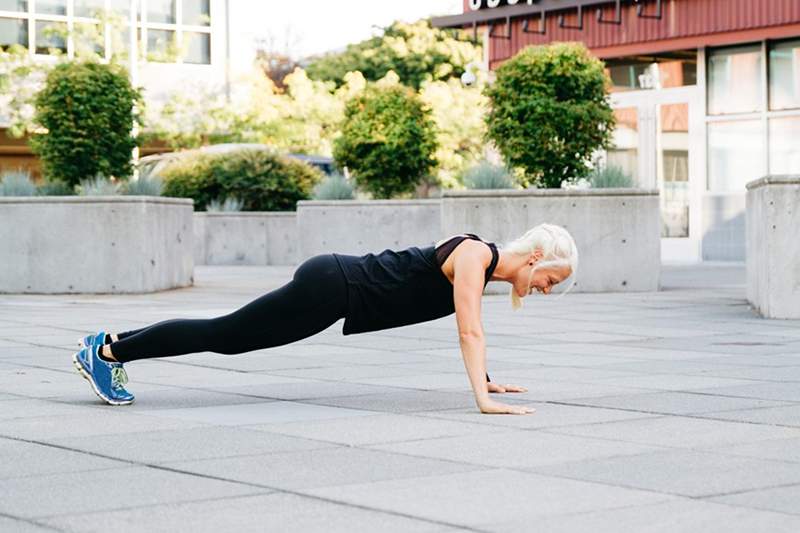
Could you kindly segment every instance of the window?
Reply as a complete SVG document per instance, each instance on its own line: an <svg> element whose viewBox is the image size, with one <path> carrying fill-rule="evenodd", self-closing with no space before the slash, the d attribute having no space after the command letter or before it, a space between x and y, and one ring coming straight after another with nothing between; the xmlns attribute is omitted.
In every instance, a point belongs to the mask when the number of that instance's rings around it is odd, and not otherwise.
<svg viewBox="0 0 800 533"><path fill-rule="evenodd" d="M66 35L67 25L61 22L41 21L36 21L35 50L35 54L49 54L52 49L60 50L63 53L67 53L66 44L64 36Z"/></svg>
<svg viewBox="0 0 800 533"><path fill-rule="evenodd" d="M616 59L610 59L606 61L606 70L612 82L612 90L617 91L666 88L693 85L697 84L697 50L687 50L685 51L671 52L648 56L627 57Z"/></svg>
<svg viewBox="0 0 800 533"><path fill-rule="evenodd" d="M184 58L184 63L203 64L210 64L210 35L206 33L184 32L183 36L184 42L188 44L186 48L187 52Z"/></svg>
<svg viewBox="0 0 800 533"><path fill-rule="evenodd" d="M7 18L0 18L0 47L5 47L15 45L28 46L28 24L26 20Z"/></svg>
<svg viewBox="0 0 800 533"><path fill-rule="evenodd" d="M148 0L147 5L147 21L151 23L157 23L176 24L176 11L175 0Z"/></svg>
<svg viewBox="0 0 800 533"><path fill-rule="evenodd" d="M756 112L762 109L763 80L761 64L762 58L760 45L756 44L710 51L708 61L708 111L710 115L737 113Z"/></svg>
<svg viewBox="0 0 800 533"><path fill-rule="evenodd" d="M104 12L105 6L105 0L75 0L74 5L74 15L78 17L96 17Z"/></svg>
<svg viewBox="0 0 800 533"><path fill-rule="evenodd" d="M110 9L112 12L122 16L127 20L130 15L130 0L110 0Z"/></svg>
<svg viewBox="0 0 800 533"><path fill-rule="evenodd" d="M186 25L205 26L209 25L210 19L209 0L182 0L182 19L181 24Z"/></svg>
<svg viewBox="0 0 800 533"><path fill-rule="evenodd" d="M764 149L764 133L761 120L746 120L742 121L733 121L713 122L708 124L708 187L711 192L743 192L747 183L763 176L765 156Z"/></svg>
<svg viewBox="0 0 800 533"><path fill-rule="evenodd" d="M0 11L11 11L28 12L28 4L27 0L0 0Z"/></svg>
<svg viewBox="0 0 800 533"><path fill-rule="evenodd" d="M769 124L770 168L770 174L800 174L800 144L798 140L800 136L800 116L790 116L792 117L770 118Z"/></svg>
<svg viewBox="0 0 800 533"><path fill-rule="evenodd" d="M639 184L638 160L639 142L638 111L636 107L613 109L616 122L616 126L613 132L612 147L607 150L607 166L617 166L633 178L635 184Z"/></svg>
<svg viewBox="0 0 800 533"><path fill-rule="evenodd" d="M63 15L67 14L66 0L36 0L34 5L36 13L40 14Z"/></svg>
<svg viewBox="0 0 800 533"><path fill-rule="evenodd" d="M149 29L147 32L147 48L148 56L152 55L154 61L168 61L174 45L174 38L175 32L167 30L159 30Z"/></svg>
<svg viewBox="0 0 800 533"><path fill-rule="evenodd" d="M800 108L800 40L772 44L769 51L769 88L770 110L778 110Z"/></svg>

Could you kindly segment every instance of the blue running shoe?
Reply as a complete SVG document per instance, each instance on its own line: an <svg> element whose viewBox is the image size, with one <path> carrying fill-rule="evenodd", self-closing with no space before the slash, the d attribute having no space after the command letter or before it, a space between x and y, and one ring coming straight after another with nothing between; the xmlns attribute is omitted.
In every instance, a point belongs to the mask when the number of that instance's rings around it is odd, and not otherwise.
<svg viewBox="0 0 800 533"><path fill-rule="evenodd" d="M127 375L121 363L109 363L100 358L98 353L101 346L91 345L81 350L73 355L73 363L80 374L90 382L94 391L102 400L111 405L126 405L132 403L135 397L124 388L128 380Z"/></svg>
<svg viewBox="0 0 800 533"><path fill-rule="evenodd" d="M81 349L85 348L89 346L96 345L102 346L105 342L105 338L106 334L104 331L100 331L95 334L91 334L84 337L80 339L78 344Z"/></svg>

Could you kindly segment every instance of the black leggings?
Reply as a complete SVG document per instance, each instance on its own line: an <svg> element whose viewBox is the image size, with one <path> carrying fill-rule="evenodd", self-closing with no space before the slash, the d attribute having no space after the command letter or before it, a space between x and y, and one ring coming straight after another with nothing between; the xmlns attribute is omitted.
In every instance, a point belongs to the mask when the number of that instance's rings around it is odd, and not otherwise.
<svg viewBox="0 0 800 533"><path fill-rule="evenodd" d="M347 284L341 269L333 254L314 256L300 265L289 283L262 296L230 314L211 319L181 319L164 321L142 329L121 333L118 341L111 344L112 353L119 362L126 362L140 359L173 356L206 351L224 354L235 354L283 345L311 336L327 328L346 315L347 303Z"/></svg>

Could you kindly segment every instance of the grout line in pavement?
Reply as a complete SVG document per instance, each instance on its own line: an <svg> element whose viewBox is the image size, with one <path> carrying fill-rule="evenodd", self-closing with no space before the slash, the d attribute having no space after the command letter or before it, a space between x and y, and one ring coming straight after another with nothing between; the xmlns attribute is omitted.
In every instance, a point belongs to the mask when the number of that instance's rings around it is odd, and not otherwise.
<svg viewBox="0 0 800 533"><path fill-rule="evenodd" d="M33 519L25 518L10 514L0 511L0 517L6 518L27 524L33 525L44 529L48 529L54 531L63 532L65 530L49 525L41 523Z"/></svg>

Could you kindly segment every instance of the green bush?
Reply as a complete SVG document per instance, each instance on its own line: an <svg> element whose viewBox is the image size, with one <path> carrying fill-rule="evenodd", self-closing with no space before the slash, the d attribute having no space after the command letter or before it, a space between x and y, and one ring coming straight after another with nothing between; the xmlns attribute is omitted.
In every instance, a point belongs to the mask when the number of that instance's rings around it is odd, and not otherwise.
<svg viewBox="0 0 800 533"><path fill-rule="evenodd" d="M36 194L36 188L32 181L29 173L21 170L15 171L6 171L0 174L0 196L32 196Z"/></svg>
<svg viewBox="0 0 800 533"><path fill-rule="evenodd" d="M619 166L610 165L605 167L595 169L587 176L592 188L630 188L634 186L634 182L632 176L628 174Z"/></svg>
<svg viewBox="0 0 800 533"><path fill-rule="evenodd" d="M313 198L317 200L349 200L354 198L355 194L354 188L350 182L343 176L338 174L334 174L327 177L320 182L315 188L313 194Z"/></svg>
<svg viewBox="0 0 800 533"><path fill-rule="evenodd" d="M78 187L79 193L82 196L114 196L120 194L120 185L99 174L93 178L81 181Z"/></svg>
<svg viewBox="0 0 800 533"><path fill-rule="evenodd" d="M523 185L558 188L563 181L575 180L589 173L592 153L609 146L614 122L613 113L607 99L607 78L601 61L593 57L581 43L556 43L548 46L526 48L497 69L495 83L485 90L491 102L490 111L486 118L488 136L496 145L508 163L524 171Z"/></svg>
<svg viewBox="0 0 800 533"><path fill-rule="evenodd" d="M202 210L213 200L232 197L243 200L243 211L278 211L295 210L297 201L309 198L314 187L322 177L318 170L307 164L266 150L246 149L232 152L212 154L186 154L163 171L164 185L163 195L168 196L192 198L195 202L195 209Z"/></svg>
<svg viewBox="0 0 800 533"><path fill-rule="evenodd" d="M163 180L157 176L140 176L138 179L129 181L120 189L123 195L147 196L161 196L163 189Z"/></svg>
<svg viewBox="0 0 800 533"><path fill-rule="evenodd" d="M515 188L515 181L508 169L502 166L492 164L487 161L481 161L480 163L466 170L462 176L462 181L468 189L511 189Z"/></svg>
<svg viewBox="0 0 800 533"><path fill-rule="evenodd" d="M405 87L397 85L386 87L372 87L350 100L346 106L341 136L335 140L334 157L340 167L348 167L357 185L378 198L386 198L413 191L422 178L433 170L437 163L434 154L437 147L435 125L428 110L414 93Z"/></svg>
<svg viewBox="0 0 800 533"><path fill-rule="evenodd" d="M74 187L62 181L46 181L37 186L37 195L42 196L70 196L75 195Z"/></svg>
<svg viewBox="0 0 800 533"><path fill-rule="evenodd" d="M31 139L32 149L41 159L44 172L50 179L63 181L71 186L87 178L98 174L126 178L132 173L131 152L137 142L130 134L135 120L134 105L141 104L140 93L131 86L126 72L121 66L88 62L68 62L57 65L48 75L45 86L36 98L35 122L46 129L46 133L35 133Z"/></svg>

